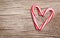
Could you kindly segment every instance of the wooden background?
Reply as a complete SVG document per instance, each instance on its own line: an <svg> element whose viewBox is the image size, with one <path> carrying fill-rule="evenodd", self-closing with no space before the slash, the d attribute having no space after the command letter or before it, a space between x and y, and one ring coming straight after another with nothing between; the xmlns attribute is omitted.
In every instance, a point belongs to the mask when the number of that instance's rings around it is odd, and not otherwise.
<svg viewBox="0 0 60 38"><path fill-rule="evenodd" d="M60 0L0 0L0 38L60 38ZM37 31L34 26L32 19L30 10L32 5L35 3L38 4L42 9L43 10L49 7L53 8L55 11L55 17L50 21L51 22L47 24L41 31ZM38 23L40 26L44 20L45 19L47 15L43 18L37 15ZM36 9L35 12L37 13ZM40 20L40 21L39 22L39 20Z"/></svg>

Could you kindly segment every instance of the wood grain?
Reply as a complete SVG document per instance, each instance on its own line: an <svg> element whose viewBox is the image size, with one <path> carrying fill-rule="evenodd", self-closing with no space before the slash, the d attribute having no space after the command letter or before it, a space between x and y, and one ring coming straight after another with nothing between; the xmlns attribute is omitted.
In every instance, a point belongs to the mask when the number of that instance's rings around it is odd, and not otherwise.
<svg viewBox="0 0 60 38"><path fill-rule="evenodd" d="M60 0L0 0L0 38L60 38ZM34 26L33 21L32 21L31 13L30 10L32 5L35 3L38 4L41 7L42 10L46 9L46 8L49 8L49 7L53 8L55 10L55 17L51 20L52 21L45 26L44 29L42 29L41 31L37 31ZM42 17L38 16L37 11L35 10L37 16L37 19L38 19L38 23L40 25L42 24L42 22L44 22L45 19L48 18L46 17L47 15L43 18ZM41 19L41 20L40 19ZM40 21L39 21L40 20Z"/></svg>

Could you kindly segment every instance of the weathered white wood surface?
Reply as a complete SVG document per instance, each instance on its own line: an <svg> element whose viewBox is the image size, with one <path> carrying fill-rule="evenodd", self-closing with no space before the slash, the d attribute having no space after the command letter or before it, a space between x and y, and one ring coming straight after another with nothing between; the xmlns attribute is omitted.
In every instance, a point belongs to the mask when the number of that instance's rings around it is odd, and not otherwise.
<svg viewBox="0 0 60 38"><path fill-rule="evenodd" d="M60 38L60 0L0 0L0 38ZM38 4L42 9L43 10L49 7L50 7L54 8L55 12L55 16L51 21L51 22L46 25L42 31L37 31L34 26L32 19L30 10L32 5L35 3ZM39 25L41 25L43 20L47 17L45 15L45 17L41 19L41 17L39 16L37 16L38 20L40 20L39 23ZM37 13L36 10L35 12ZM39 18L38 19L38 17L39 17Z"/></svg>

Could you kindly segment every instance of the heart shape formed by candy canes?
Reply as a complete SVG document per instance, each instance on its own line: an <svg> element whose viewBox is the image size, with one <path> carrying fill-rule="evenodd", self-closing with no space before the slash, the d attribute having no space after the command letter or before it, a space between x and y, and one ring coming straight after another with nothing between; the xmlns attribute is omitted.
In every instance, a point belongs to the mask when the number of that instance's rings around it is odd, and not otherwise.
<svg viewBox="0 0 60 38"><path fill-rule="evenodd" d="M35 28L38 30L42 30L47 23L48 25L48 23L52 18L53 17L55 12L54 11L52 8L48 8L43 11L45 12L42 12L40 7L36 4L33 4L31 10L32 17L34 24ZM38 12L39 15L43 17L47 14L45 13L48 13L50 10L51 14L47 19L48 20L43 21L45 22L41 24L43 25L39 26L38 25L36 17L36 14L34 13L34 9L37 8Z"/></svg>

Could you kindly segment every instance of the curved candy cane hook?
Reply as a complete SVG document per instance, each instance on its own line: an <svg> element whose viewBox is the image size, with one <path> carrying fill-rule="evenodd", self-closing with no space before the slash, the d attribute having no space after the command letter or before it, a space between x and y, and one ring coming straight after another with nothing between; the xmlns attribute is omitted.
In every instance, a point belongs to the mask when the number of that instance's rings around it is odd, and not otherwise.
<svg viewBox="0 0 60 38"><path fill-rule="evenodd" d="M34 24L35 28L38 30L42 30L47 23L48 25L48 23L54 15L55 12L54 11L52 8L48 8L43 12L42 12L40 7L36 4L35 4L33 5L32 6L31 11ZM36 15L34 11L35 8L37 8L38 12L39 15L43 17L44 17L49 10L51 12L51 14L45 22L40 26L39 27L36 19Z"/></svg>

